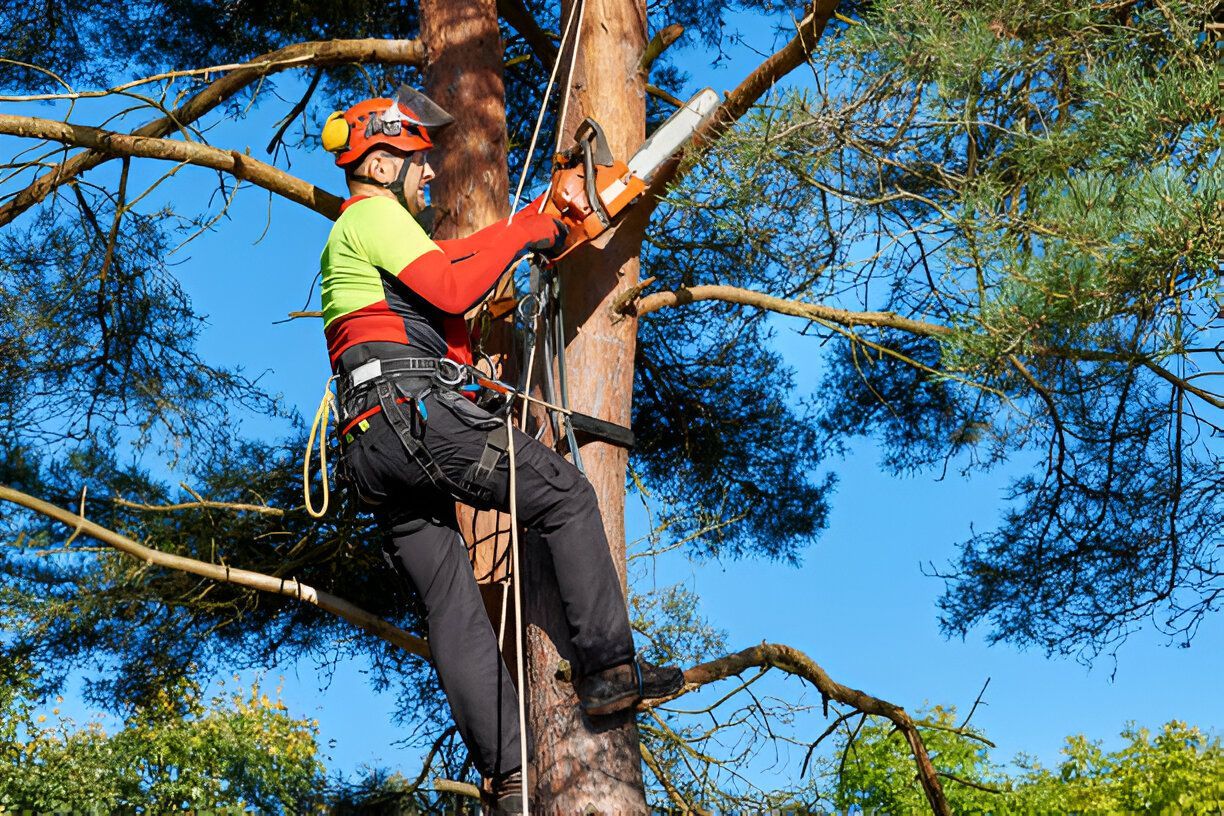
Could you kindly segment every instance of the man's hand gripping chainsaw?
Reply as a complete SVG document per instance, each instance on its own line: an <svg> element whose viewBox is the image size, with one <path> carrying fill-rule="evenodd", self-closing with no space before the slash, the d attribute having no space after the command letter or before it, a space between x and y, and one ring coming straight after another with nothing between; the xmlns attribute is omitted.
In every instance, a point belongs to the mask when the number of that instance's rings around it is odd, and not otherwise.
<svg viewBox="0 0 1224 816"><path fill-rule="evenodd" d="M718 95L708 87L690 99L647 139L627 163L614 158L601 127L591 118L584 119L575 132L575 145L555 156L555 170L541 211L561 220L568 230L564 243L550 254L550 262L555 262L580 245L594 239L611 227L621 213L640 198L661 166L686 144L698 128L710 118L718 104Z"/></svg>

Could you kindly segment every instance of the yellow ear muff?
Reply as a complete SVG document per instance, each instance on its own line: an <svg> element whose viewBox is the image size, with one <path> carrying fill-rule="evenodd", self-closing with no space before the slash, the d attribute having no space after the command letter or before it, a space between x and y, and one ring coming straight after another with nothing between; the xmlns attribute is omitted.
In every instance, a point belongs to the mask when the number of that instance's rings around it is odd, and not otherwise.
<svg viewBox="0 0 1224 816"><path fill-rule="evenodd" d="M337 111L331 114L326 121L321 134L322 147L329 152L339 152L347 149L349 145L350 127L344 116L343 112Z"/></svg>

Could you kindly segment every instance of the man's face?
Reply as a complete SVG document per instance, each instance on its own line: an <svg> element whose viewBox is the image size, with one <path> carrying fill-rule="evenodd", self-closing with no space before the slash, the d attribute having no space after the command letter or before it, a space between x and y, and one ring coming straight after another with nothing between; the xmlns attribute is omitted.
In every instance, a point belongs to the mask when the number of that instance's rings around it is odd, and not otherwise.
<svg viewBox="0 0 1224 816"><path fill-rule="evenodd" d="M428 185L434 176L434 172L428 162L426 151L415 151L411 153L381 151L371 163L369 175L379 181L385 183L393 182L405 168L403 192L404 200L409 211L414 215L421 213L427 206L426 191Z"/></svg>
<svg viewBox="0 0 1224 816"><path fill-rule="evenodd" d="M417 151L400 160L409 164L404 181L404 198L411 213L416 215L423 211L427 205L426 194L427 186L434 177L434 173L427 159L426 151Z"/></svg>

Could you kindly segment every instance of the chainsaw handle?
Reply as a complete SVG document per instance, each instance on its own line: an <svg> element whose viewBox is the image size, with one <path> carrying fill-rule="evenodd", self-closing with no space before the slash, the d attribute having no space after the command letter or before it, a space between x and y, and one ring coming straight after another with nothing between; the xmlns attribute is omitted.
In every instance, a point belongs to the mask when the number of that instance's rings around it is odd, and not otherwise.
<svg viewBox="0 0 1224 816"><path fill-rule="evenodd" d="M608 144L606 136L602 128L594 119L587 117L580 124L575 132L575 140L578 146L582 146L584 157L588 152L586 145L590 145L589 152L595 164L609 166L614 163L613 155Z"/></svg>
<svg viewBox="0 0 1224 816"><path fill-rule="evenodd" d="M589 140L580 142L582 147L584 171L584 188L589 205L605 228L610 224L611 219L601 199L596 185L597 177L595 168L596 160L594 154L595 150ZM595 128L599 128L593 121L588 120ZM610 164L609 162L599 164ZM602 131L599 132L602 137Z"/></svg>

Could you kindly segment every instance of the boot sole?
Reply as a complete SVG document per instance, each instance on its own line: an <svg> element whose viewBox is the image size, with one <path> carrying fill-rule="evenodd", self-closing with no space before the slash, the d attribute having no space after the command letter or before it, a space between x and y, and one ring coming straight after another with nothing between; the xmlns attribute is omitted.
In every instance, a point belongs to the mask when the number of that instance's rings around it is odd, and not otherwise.
<svg viewBox="0 0 1224 816"><path fill-rule="evenodd" d="M585 713L590 716L605 716L623 711L632 707L641 699L635 690L614 699L589 706L584 700L580 702Z"/></svg>

